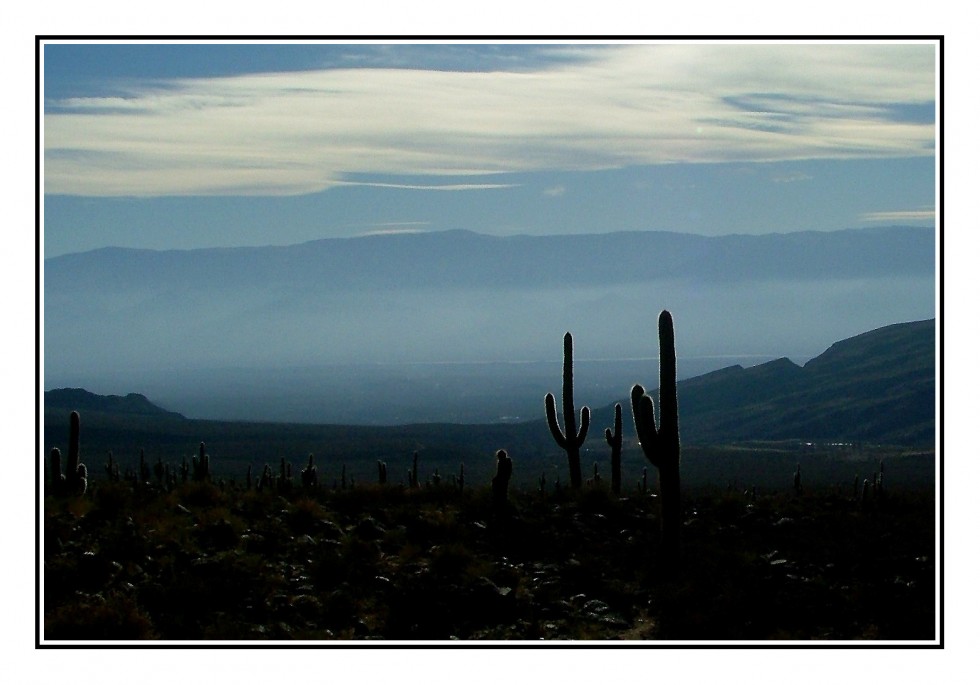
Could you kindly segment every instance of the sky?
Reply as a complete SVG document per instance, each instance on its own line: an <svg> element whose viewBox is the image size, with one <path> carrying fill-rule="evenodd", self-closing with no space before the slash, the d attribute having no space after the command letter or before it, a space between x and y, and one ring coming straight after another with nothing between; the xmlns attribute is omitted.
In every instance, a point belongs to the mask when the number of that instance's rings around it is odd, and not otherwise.
<svg viewBox="0 0 980 685"><path fill-rule="evenodd" d="M71 43L51 41L43 45L43 256L48 257L109 246L161 249L287 244L384 232L466 229L494 235L588 233L624 230L665 230L711 235L843 229L892 224L932 226L936 220L936 44L929 41L768 41L389 43Z"/></svg>

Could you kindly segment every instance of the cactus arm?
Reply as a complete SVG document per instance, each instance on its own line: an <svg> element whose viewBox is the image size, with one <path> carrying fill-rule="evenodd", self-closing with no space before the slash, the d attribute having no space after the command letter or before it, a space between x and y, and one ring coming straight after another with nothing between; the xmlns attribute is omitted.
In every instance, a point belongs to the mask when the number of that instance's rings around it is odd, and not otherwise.
<svg viewBox="0 0 980 685"><path fill-rule="evenodd" d="M637 436L644 454L651 463L659 468L658 435L655 418L653 400L646 392L642 385L636 384L631 391L631 402Z"/></svg>
<svg viewBox="0 0 980 685"><path fill-rule="evenodd" d="M584 444L589 429L591 413L589 407L585 406L581 408L581 415L580 428L576 440L578 448Z"/></svg>
<svg viewBox="0 0 980 685"><path fill-rule="evenodd" d="M611 448L611 485L613 493L618 494L621 489L621 466L622 444L622 410L621 406L618 402L614 408L614 425L613 429L605 428L605 438L607 443Z"/></svg>
<svg viewBox="0 0 980 685"><path fill-rule="evenodd" d="M558 423L555 398L553 394L548 393L545 398L546 415L549 427L556 442L562 449L566 449L567 443L565 438Z"/></svg>

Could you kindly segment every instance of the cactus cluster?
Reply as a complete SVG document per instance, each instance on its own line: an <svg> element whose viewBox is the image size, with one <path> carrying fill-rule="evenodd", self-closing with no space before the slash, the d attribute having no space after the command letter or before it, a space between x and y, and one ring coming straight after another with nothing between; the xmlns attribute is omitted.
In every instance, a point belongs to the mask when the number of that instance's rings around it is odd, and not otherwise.
<svg viewBox="0 0 980 685"><path fill-rule="evenodd" d="M590 409L586 406L581 407L581 424L576 428L576 414L574 404L573 373L573 339L570 332L566 332L564 339L562 400L562 416L564 424L564 433L558 422L555 396L549 392L545 398L545 408L549 428L558 446L566 452L568 460L571 486L576 489L582 488L582 477L579 450L585 441L590 423Z"/></svg>

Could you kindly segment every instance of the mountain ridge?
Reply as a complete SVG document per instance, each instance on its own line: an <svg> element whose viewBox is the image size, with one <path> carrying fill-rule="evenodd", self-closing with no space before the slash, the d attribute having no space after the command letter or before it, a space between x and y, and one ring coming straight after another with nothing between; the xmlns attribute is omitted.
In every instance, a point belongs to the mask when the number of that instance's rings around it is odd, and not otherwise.
<svg viewBox="0 0 980 685"><path fill-rule="evenodd" d="M429 287L451 284L459 286L562 284L572 270L579 284L631 282L666 278L703 279L715 282L777 278L811 279L921 273L934 271L933 229L897 226L826 231L710 236L664 231L638 231L542 236L524 235L496 236L463 230L318 239L286 246L200 248L184 250L156 250L110 247L44 259L46 287L101 286L124 279L137 288L196 281L207 273L211 280L232 283L303 283L308 287L344 288Z"/></svg>

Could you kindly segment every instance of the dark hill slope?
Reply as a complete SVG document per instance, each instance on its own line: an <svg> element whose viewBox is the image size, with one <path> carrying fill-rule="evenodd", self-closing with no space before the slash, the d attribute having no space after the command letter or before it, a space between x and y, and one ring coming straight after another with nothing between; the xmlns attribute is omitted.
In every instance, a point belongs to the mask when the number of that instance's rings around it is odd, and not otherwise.
<svg viewBox="0 0 980 685"><path fill-rule="evenodd" d="M785 358L748 368L733 366L677 383L682 439L688 444L749 440L801 439L806 440L863 441L902 444L933 444L935 424L935 320L892 325L840 341L802 367ZM599 410L599 416L612 416L611 407Z"/></svg>
<svg viewBox="0 0 980 685"><path fill-rule="evenodd" d="M125 396L113 395L100 395L89 392L81 388L63 388L46 391L44 395L45 410L64 410L66 414L72 411L87 412L97 412L113 414L164 417L183 419L181 414L168 411L152 403L143 394L131 393Z"/></svg>

